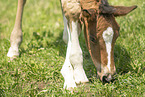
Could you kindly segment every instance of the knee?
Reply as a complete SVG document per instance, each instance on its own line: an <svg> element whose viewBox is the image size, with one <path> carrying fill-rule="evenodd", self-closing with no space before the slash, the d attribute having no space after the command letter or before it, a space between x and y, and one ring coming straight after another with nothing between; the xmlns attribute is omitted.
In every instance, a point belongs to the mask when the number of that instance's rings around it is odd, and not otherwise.
<svg viewBox="0 0 145 97"><path fill-rule="evenodd" d="M74 68L76 64L77 65L81 64L79 65L83 64L83 57L81 52L73 52L72 54L71 52L69 59L70 57L70 61L73 66Z"/></svg>

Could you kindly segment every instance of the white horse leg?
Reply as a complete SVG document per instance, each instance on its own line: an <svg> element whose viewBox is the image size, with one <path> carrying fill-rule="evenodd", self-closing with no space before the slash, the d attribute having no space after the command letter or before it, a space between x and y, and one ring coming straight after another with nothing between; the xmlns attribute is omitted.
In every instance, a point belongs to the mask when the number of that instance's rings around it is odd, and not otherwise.
<svg viewBox="0 0 145 97"><path fill-rule="evenodd" d="M63 66L61 70L61 74L63 75L65 81L64 84L64 88L68 89L69 90L74 89L72 88L76 87L75 81L73 77L73 68L70 62L69 55L70 57L71 45L71 40L70 31L67 25L68 35L68 42L67 49L66 58Z"/></svg>
<svg viewBox="0 0 145 97"><path fill-rule="evenodd" d="M83 68L83 60L82 51L79 44L79 39L78 39L81 29L79 24L78 21L74 22L73 20L71 24L72 25L71 40L72 44L71 42L71 47L70 58L69 56L70 60L70 61L73 67L74 71L74 77L75 81L77 84L82 83L88 82L88 79Z"/></svg>
<svg viewBox="0 0 145 97"><path fill-rule="evenodd" d="M68 22L64 14L63 15L63 19L64 25L63 38L64 41L67 45L68 41L68 37L67 28L67 22Z"/></svg>
<svg viewBox="0 0 145 97"><path fill-rule="evenodd" d="M15 25L11 34L10 43L11 41L11 47L9 49L7 56L10 57L19 56L19 50L18 49L22 41L22 21L23 9L26 2L26 0L18 0L18 5L16 19L15 21Z"/></svg>

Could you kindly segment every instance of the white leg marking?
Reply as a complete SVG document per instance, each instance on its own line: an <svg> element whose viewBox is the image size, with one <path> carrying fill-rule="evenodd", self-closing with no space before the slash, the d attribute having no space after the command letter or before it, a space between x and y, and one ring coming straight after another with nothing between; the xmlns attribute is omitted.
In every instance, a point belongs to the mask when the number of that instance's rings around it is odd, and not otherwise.
<svg viewBox="0 0 145 97"><path fill-rule="evenodd" d="M67 90L72 90L70 89L76 87L75 81L73 77L73 68L70 62L69 58L71 50L71 40L70 31L67 25L68 33L68 37L69 35L68 39L69 37L67 50L65 62L61 70L61 72L63 76L65 81L64 84L64 88L69 89Z"/></svg>
<svg viewBox="0 0 145 97"><path fill-rule="evenodd" d="M102 35L106 45L106 49L108 56L107 57L108 61L107 66L110 72L111 57L111 47L113 36L114 33L112 28L110 27L108 27L107 30L104 31Z"/></svg>
<svg viewBox="0 0 145 97"><path fill-rule="evenodd" d="M72 30L71 30L72 32L70 33L70 30L67 25L68 39L68 44L66 56L65 62L61 70L61 72L63 76L65 81L64 85L64 89L65 88L69 90L74 89L72 88L76 87L76 83L81 83L88 82L88 81L87 77L83 68L83 60L82 51L80 47L78 37L80 33L81 32L77 32L80 31L79 25L77 21L76 22L72 22L70 26L71 26Z"/></svg>
<svg viewBox="0 0 145 97"><path fill-rule="evenodd" d="M78 39L80 32L78 31L81 31L80 25L79 25L78 21L74 22L72 20L72 25L71 40L72 43L70 57L70 61L74 69L74 76L75 82L79 84L80 83L88 82L88 79L83 68L83 60L82 51L79 44L79 39Z"/></svg>
<svg viewBox="0 0 145 97"><path fill-rule="evenodd" d="M7 55L9 57L19 56L19 52L18 47L10 47L8 52Z"/></svg>
<svg viewBox="0 0 145 97"><path fill-rule="evenodd" d="M66 44L67 44L68 40L67 25L67 21L68 22L64 14L63 15L64 27L63 35L63 39Z"/></svg>

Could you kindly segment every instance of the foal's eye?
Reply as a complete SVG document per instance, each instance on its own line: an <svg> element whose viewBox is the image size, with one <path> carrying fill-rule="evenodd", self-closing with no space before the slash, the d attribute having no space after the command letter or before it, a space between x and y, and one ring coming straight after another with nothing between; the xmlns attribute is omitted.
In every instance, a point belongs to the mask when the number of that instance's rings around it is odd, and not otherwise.
<svg viewBox="0 0 145 97"><path fill-rule="evenodd" d="M90 36L90 41L94 43L96 43L97 42L96 37L92 36Z"/></svg>

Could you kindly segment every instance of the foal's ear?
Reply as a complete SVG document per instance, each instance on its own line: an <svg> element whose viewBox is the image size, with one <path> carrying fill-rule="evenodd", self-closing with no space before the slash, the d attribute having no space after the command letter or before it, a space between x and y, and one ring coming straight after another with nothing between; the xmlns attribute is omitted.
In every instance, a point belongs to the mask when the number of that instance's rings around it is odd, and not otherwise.
<svg viewBox="0 0 145 97"><path fill-rule="evenodd" d="M126 15L138 7L136 6L132 6L128 7L122 6L112 6L114 11L113 12L114 16L122 16Z"/></svg>

